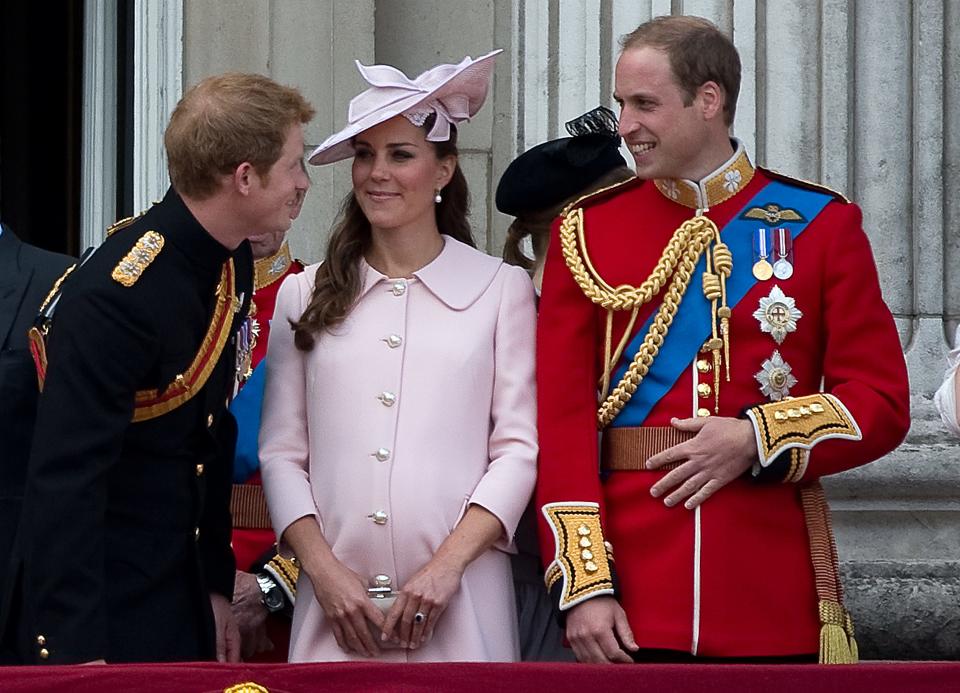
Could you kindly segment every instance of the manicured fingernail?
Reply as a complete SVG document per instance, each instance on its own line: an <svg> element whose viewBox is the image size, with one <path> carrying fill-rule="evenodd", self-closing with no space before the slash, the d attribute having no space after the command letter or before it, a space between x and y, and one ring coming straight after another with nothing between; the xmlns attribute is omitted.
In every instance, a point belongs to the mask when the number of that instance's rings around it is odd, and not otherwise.
<svg viewBox="0 0 960 693"><path fill-rule="evenodd" d="M672 507L674 504L674 500L668 498L664 500L664 503L666 507Z"/></svg>
<svg viewBox="0 0 960 693"><path fill-rule="evenodd" d="M693 503L691 501L687 501L684 505L685 508L689 510L693 509L695 507Z"/></svg>
<svg viewBox="0 0 960 693"><path fill-rule="evenodd" d="M659 489L655 488L651 488L650 491L650 495L655 498L659 496L661 494L660 493Z"/></svg>

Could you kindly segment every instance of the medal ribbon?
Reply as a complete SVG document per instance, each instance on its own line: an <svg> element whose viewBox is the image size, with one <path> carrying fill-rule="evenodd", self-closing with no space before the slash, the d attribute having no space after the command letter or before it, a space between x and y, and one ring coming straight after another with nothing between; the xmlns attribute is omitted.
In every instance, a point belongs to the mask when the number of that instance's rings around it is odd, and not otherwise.
<svg viewBox="0 0 960 693"><path fill-rule="evenodd" d="M687 290L663 344L648 372L627 404L610 425L615 426L641 426L653 408L674 385L693 360L711 334L711 306L701 292ZM757 281L751 273L754 231L759 227L767 228L762 220L740 218L744 210L774 204L781 209L794 209L805 221L781 221L795 240L833 198L828 194L789 185L779 181L771 181L743 206L721 231L721 238L728 245L733 257L733 271L726 284L728 305L732 310ZM622 378L647 333L655 315L655 310L626 347L612 379L616 383ZM701 276L706 268L706 258L701 256L694 273Z"/></svg>

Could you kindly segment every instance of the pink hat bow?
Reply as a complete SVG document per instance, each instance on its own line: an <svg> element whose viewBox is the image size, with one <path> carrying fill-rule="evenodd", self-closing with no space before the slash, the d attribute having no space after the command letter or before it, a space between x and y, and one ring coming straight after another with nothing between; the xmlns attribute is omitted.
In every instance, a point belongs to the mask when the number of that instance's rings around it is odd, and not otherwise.
<svg viewBox="0 0 960 693"><path fill-rule="evenodd" d="M467 56L459 64L440 64L411 79L395 67L388 65L363 65L358 61L354 61L361 75L370 87L349 102L347 127L332 135L313 151L309 159L312 164L331 163L353 155L352 137L397 115L402 115L416 125L421 126L432 112L438 116L426 138L430 141L447 141L450 137L450 126L470 119L485 102L493 65L493 58L502 50L496 50L475 60Z"/></svg>

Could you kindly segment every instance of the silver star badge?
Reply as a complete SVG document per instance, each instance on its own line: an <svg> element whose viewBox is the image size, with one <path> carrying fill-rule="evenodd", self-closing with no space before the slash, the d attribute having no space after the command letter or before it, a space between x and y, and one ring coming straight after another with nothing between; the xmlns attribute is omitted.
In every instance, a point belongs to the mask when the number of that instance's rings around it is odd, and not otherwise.
<svg viewBox="0 0 960 693"><path fill-rule="evenodd" d="M759 308L753 314L760 324L762 332L771 334L777 344L782 344L787 334L793 332L797 329L797 322L804 314L796 307L794 299L785 295L779 287L775 285L768 296L759 299Z"/></svg>
<svg viewBox="0 0 960 693"><path fill-rule="evenodd" d="M779 351L775 350L770 358L765 360L762 365L762 369L754 375L760 386L761 392L773 401L780 401L789 395L790 388L798 383L797 379L791 373L792 369L790 365L784 361Z"/></svg>

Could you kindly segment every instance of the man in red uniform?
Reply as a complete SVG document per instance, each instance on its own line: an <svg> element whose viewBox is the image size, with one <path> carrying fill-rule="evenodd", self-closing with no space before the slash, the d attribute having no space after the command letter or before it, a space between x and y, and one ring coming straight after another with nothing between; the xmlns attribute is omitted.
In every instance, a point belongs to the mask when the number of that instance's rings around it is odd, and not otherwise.
<svg viewBox="0 0 960 693"><path fill-rule="evenodd" d="M257 444L265 373L264 359L278 290L284 277L303 271L305 265L292 257L284 233L271 233L249 238L254 259L253 332L251 338L255 341L249 366L250 376L230 407L238 423L231 510L233 521L232 544L237 566L232 607L241 633L241 651L245 661L286 661L298 570L296 562L280 557L275 550L275 539L261 485ZM305 197L302 193L291 212L291 219L297 219Z"/></svg>
<svg viewBox="0 0 960 693"><path fill-rule="evenodd" d="M772 660L856 661L851 618L843 608L828 513L818 478L873 461L899 445L909 426L908 382L897 331L884 301L859 209L838 194L753 166L740 142L729 137L740 83L740 59L732 43L708 21L692 17L660 17L627 34L616 69L615 96L621 106L620 131L635 160L639 178L586 197L565 210L550 245L540 306L538 369L540 465L537 493L547 584L566 622L566 634L579 660L586 662Z"/></svg>

